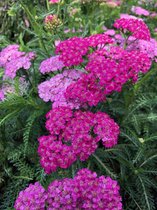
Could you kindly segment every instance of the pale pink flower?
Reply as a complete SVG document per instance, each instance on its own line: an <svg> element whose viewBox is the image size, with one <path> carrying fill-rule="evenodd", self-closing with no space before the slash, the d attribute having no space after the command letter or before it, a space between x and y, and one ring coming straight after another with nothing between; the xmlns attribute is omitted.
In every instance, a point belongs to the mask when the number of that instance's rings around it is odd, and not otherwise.
<svg viewBox="0 0 157 210"><path fill-rule="evenodd" d="M53 4L58 3L61 1L59 0L49 0L49 3Z"/></svg>
<svg viewBox="0 0 157 210"><path fill-rule="evenodd" d="M143 8L138 6L136 7L137 6L132 6L131 11L137 15L149 16L149 14L150 14L148 10L143 9Z"/></svg>

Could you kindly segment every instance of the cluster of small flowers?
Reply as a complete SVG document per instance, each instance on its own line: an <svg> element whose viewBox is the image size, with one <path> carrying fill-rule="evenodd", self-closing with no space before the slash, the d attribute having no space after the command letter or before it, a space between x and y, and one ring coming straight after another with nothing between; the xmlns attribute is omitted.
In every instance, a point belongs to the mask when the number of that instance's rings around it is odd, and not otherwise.
<svg viewBox="0 0 157 210"><path fill-rule="evenodd" d="M66 100L72 103L79 103L82 105L87 104L91 106L96 105L101 101L104 101L106 94L110 94L114 91L121 91L122 85L130 79L137 80L139 71L146 72L148 71L151 65L151 61L148 57L147 52L133 49L132 51L126 49L122 49L122 45L118 47L112 47L112 45L117 43L117 40L112 39L109 35L105 34L97 34L89 37L83 38L75 37L61 42L57 45L56 49L56 53L59 54L59 59L63 62L65 66L69 67L74 65L78 65L87 61L83 57L88 55L89 62L85 68L88 74L83 74L80 79L66 87L64 94L66 98ZM148 28L142 20L130 18L129 19L121 18L114 23L115 27L120 28L126 29L132 32L134 37L139 39L150 40L150 33ZM89 55L90 49L94 50L94 48L98 49L93 53ZM115 58L115 56L119 56L119 59ZM144 66L144 70L140 68ZM124 57L120 55L122 53ZM123 41L123 45L125 44Z"/></svg>
<svg viewBox="0 0 157 210"><path fill-rule="evenodd" d="M151 13L147 10L141 7L137 6L132 6L131 10L134 14L138 15L149 16L150 14Z"/></svg>
<svg viewBox="0 0 157 210"><path fill-rule="evenodd" d="M150 40L150 32L147 26L142 20L136 19L130 18L132 19L121 18L119 19L117 19L114 24L114 27L118 29L123 29L124 31L126 30L132 33L132 37L133 36L138 39Z"/></svg>
<svg viewBox="0 0 157 210"><path fill-rule="evenodd" d="M132 52L137 51L141 52L148 55L147 56L153 61L157 62L157 41L153 38L152 38L148 41L149 40L138 39L132 36L130 36L127 38L127 42L126 39L120 34L116 34L116 31L112 29L113 30L108 29L105 27L103 27L105 31L105 34L107 34L111 36L115 43L117 43L120 47L125 48L125 50L130 52L131 50ZM134 16L126 14L121 14L120 16L121 18L130 19L135 19L142 20Z"/></svg>
<svg viewBox="0 0 157 210"><path fill-rule="evenodd" d="M118 137L119 133L119 126L105 113L100 112L94 113L88 111L84 112L79 110L78 111L74 111L69 108L65 107L59 107L51 110L46 116L47 120L46 123L46 127L50 134L49 136L43 136L39 138L39 145L38 152L41 158L40 162L46 173L51 173L52 171L56 171L57 167L63 168L67 168L74 162L79 158L82 162L83 161L87 160L91 154L95 152L95 151L98 146L98 143L101 139L104 147L108 148L112 147L117 144Z"/></svg>
<svg viewBox="0 0 157 210"><path fill-rule="evenodd" d="M86 65L86 69L89 73L84 75L76 82L69 85L66 90L65 94L67 101L73 102L77 101L81 104L86 104L87 102L89 106L96 106L100 102L105 100L105 96L112 93L114 91L120 92L124 84L131 78L134 82L138 80L138 73L141 72L146 73L150 68L151 64L151 60L146 53L140 52L136 50L128 51L120 47L116 47L112 46L108 50L104 49L95 51L94 53L90 54L88 64Z"/></svg>
<svg viewBox="0 0 157 210"><path fill-rule="evenodd" d="M110 177L106 177L102 176L98 178L96 173L94 173L87 169L83 169L78 172L74 178L75 179L65 179L58 181L56 180L49 185L48 190L48 209L58 209L71 210L75 209L88 210L95 210L93 209L102 210L111 210L115 209L118 210L122 210L121 196L119 194L119 187L117 181L112 180Z"/></svg>
<svg viewBox="0 0 157 210"><path fill-rule="evenodd" d="M63 62L60 60L59 61L59 56L53 56L41 62L39 69L42 74L44 74L52 72L59 70L61 70L64 66Z"/></svg>
<svg viewBox="0 0 157 210"><path fill-rule="evenodd" d="M67 40L60 42L58 46L56 48L56 53L59 54L60 54L60 60L62 60L65 66L70 67L68 66L78 65L83 62L83 57L88 51L88 44L86 40L82 38L78 37L74 37Z"/></svg>
<svg viewBox="0 0 157 210"><path fill-rule="evenodd" d="M106 96L104 93L104 88L98 84L97 80L97 76L93 74L84 74L77 82L70 84L67 88L65 92L65 96L66 100L74 104L76 103L76 102L80 104L80 106L86 106L87 104L90 106L96 106L98 103L106 100Z"/></svg>
<svg viewBox="0 0 157 210"><path fill-rule="evenodd" d="M88 45L88 47L94 47L94 48L98 46L101 47L105 46L107 44L113 44L113 41L108 35L104 34L95 34L93 35L92 35L86 38L84 38L86 41Z"/></svg>
<svg viewBox="0 0 157 210"><path fill-rule="evenodd" d="M54 108L55 107L64 106L72 108L79 108L80 106L80 104L75 101L76 102L71 102L66 100L65 95L64 96L67 87L79 79L83 73L81 71L73 70L66 70L66 71L53 77L49 80L46 81L42 83L38 86L38 91L40 98L41 98L46 102L50 101L54 103L53 104L52 107ZM52 63L52 67L50 63L50 65L44 66L44 63L47 61L44 61L41 66L42 73L43 72L45 72L51 69L51 70L56 68L57 64ZM60 68L62 65L61 63ZM59 67L58 65L57 69Z"/></svg>
<svg viewBox="0 0 157 210"><path fill-rule="evenodd" d="M60 209L69 210L79 209L82 210L95 210L93 209L102 210L111 210L115 209L118 210L122 210L122 206L121 199L122 201L119 191L120 189L117 181L113 180L109 177L99 176L98 178L96 173L91 171L85 168L79 171L73 179L67 178L60 180L54 180L48 187L47 192L38 182L33 185L32 184L27 188L23 191L21 191L16 201L14 206L16 210L33 210L31 209L38 210L36 209L45 210L43 209L52 210L62 210Z"/></svg>
<svg viewBox="0 0 157 210"><path fill-rule="evenodd" d="M49 15L47 16L46 16L44 21L45 25L45 29L48 31L52 31L52 32L58 28L62 25L62 21L56 16L58 15Z"/></svg>
<svg viewBox="0 0 157 210"><path fill-rule="evenodd" d="M30 184L25 190L20 192L18 196L18 197L15 202L14 207L17 210L40 210L38 209L43 210L45 209L45 202L47 198L48 197L46 192L44 188L41 186L39 182L34 183L36 184Z"/></svg>
<svg viewBox="0 0 157 210"><path fill-rule="evenodd" d="M4 75L12 79L16 76L16 72L20 69L22 68L26 70L28 70L30 68L31 64L31 59L32 61L35 57L35 53L31 52L27 53L19 51L19 45L9 45L0 52L0 67L3 67L5 70Z"/></svg>
<svg viewBox="0 0 157 210"><path fill-rule="evenodd" d="M150 41L142 40L141 39L137 40L133 37L129 37L128 41L128 45L126 49L127 51L131 51L135 50L141 52L145 54L147 54L150 59L155 61L156 63L157 61L157 41L155 39L151 38Z"/></svg>

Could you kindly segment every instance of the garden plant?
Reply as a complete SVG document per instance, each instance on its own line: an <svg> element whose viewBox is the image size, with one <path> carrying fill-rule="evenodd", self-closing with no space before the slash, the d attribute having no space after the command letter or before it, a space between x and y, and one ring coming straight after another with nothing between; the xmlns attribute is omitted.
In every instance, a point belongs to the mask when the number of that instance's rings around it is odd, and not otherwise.
<svg viewBox="0 0 157 210"><path fill-rule="evenodd" d="M6 0L0 3L0 21L1 25L0 48L0 209L5 210L138 210L153 210L157 209L157 121L157 24L157 2L153 0L72 0Z"/></svg>

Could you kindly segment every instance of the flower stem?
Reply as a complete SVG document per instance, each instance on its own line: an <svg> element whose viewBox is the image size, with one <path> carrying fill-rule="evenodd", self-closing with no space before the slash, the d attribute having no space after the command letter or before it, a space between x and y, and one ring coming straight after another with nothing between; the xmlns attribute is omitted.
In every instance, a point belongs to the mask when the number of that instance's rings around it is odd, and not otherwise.
<svg viewBox="0 0 157 210"><path fill-rule="evenodd" d="M99 158L97 155L93 154L92 155L97 161L105 170L112 178L116 179L117 177L114 173L109 170L105 165Z"/></svg>

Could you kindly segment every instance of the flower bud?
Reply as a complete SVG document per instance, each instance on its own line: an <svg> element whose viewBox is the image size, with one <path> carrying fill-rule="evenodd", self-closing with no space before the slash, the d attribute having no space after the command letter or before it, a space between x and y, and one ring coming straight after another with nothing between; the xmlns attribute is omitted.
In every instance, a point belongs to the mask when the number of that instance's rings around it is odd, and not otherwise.
<svg viewBox="0 0 157 210"><path fill-rule="evenodd" d="M48 31L52 31L50 32L54 31L62 25L62 21L56 16L58 15L50 15L46 16L46 17L44 21L45 25L45 29Z"/></svg>

